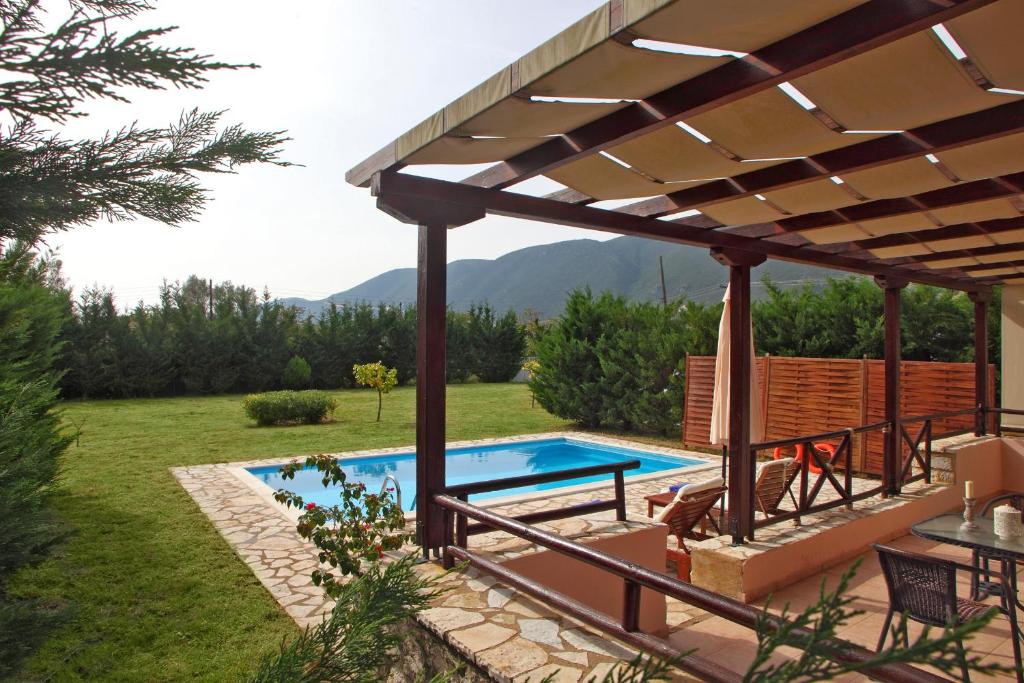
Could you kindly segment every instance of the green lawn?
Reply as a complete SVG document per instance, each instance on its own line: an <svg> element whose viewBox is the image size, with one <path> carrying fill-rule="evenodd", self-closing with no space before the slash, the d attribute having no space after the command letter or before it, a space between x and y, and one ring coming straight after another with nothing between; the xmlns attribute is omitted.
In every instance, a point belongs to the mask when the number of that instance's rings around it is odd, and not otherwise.
<svg viewBox="0 0 1024 683"><path fill-rule="evenodd" d="M249 672L255 660L297 629L167 471L173 466L414 444L414 414L415 390L410 386L386 395L381 423L375 423L376 393L368 391L339 391L336 422L328 425L267 428L250 427L241 410L239 396L80 402L65 405L65 418L83 426L80 442L65 454L63 489L55 505L75 534L44 565L21 572L12 587L16 593L72 603L74 616L25 667L25 679L129 681L182 680L237 680ZM569 426L531 404L526 386L473 384L448 388L448 440L454 440L558 430Z"/></svg>

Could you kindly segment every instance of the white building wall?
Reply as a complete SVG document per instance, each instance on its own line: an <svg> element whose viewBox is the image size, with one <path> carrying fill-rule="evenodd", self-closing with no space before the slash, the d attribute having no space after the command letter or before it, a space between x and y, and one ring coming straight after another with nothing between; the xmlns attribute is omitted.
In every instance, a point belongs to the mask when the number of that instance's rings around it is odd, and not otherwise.
<svg viewBox="0 0 1024 683"><path fill-rule="evenodd" d="M1001 403L1003 407L1024 410L1024 285L1004 286L1002 294L1002 360ZM1024 416L1004 416L1004 424L1024 425Z"/></svg>

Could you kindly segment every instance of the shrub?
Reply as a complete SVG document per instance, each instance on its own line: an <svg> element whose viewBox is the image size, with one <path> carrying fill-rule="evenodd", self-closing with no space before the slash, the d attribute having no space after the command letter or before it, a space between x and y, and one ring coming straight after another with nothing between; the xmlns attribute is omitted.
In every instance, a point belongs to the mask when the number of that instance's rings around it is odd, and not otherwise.
<svg viewBox="0 0 1024 683"><path fill-rule="evenodd" d="M243 401L243 407L247 416L261 426L301 423L314 424L320 423L333 413L337 406L336 400L325 392L316 390L306 391L279 391L247 395Z"/></svg>
<svg viewBox="0 0 1024 683"><path fill-rule="evenodd" d="M58 334L70 306L66 295L59 290L59 274L54 264L46 263L19 245L9 245L0 255L0 680L7 680L22 659L32 652L63 612L42 600L18 598L8 593L8 581L18 569L44 559L54 544L67 532L47 507L58 483L60 457L70 443L72 437L62 434L56 409L58 372L53 368L60 349Z"/></svg>
<svg viewBox="0 0 1024 683"><path fill-rule="evenodd" d="M312 371L308 362L300 356L293 356L286 365L282 374L282 383L285 388L295 390L307 388L310 383Z"/></svg>
<svg viewBox="0 0 1024 683"><path fill-rule="evenodd" d="M595 299L588 290L573 292L568 299L565 313L547 328L538 329L535 344L537 363L531 373L529 385L538 402L552 414L591 428L600 426L654 433L670 433L680 422L683 396L685 361L686 353L705 353L714 347L714 329L719 309L692 303L667 307L645 303L632 304L606 293Z"/></svg>

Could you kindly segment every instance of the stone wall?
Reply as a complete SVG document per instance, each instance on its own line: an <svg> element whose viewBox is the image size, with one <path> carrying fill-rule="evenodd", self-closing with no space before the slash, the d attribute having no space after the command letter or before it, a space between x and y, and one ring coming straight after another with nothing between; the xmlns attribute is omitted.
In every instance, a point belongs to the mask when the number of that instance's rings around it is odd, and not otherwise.
<svg viewBox="0 0 1024 683"><path fill-rule="evenodd" d="M448 680L452 683L487 683L493 680L464 658L436 635L412 620L407 620L400 628L403 639L399 654L394 659L390 668L382 673L380 680L390 683L408 683L421 681L425 683L438 673L452 672Z"/></svg>

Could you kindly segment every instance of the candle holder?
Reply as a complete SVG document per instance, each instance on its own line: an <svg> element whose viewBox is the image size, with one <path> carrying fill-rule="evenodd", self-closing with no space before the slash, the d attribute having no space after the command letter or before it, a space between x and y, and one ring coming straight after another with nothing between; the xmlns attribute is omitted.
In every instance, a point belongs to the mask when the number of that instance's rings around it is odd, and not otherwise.
<svg viewBox="0 0 1024 683"><path fill-rule="evenodd" d="M959 526L960 531L967 532L977 531L978 527L974 520L974 507L976 502L975 498L964 497L965 506L963 516L965 521Z"/></svg>

